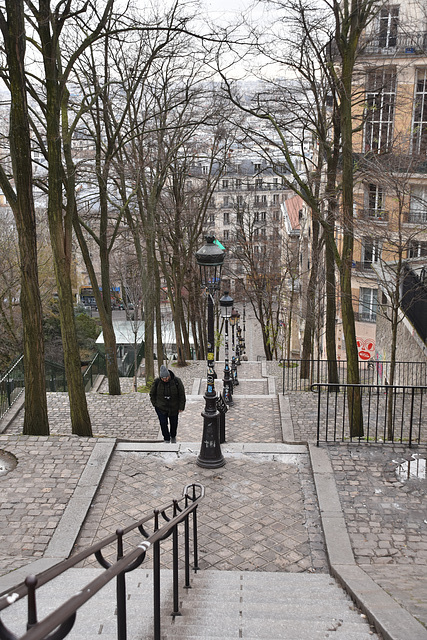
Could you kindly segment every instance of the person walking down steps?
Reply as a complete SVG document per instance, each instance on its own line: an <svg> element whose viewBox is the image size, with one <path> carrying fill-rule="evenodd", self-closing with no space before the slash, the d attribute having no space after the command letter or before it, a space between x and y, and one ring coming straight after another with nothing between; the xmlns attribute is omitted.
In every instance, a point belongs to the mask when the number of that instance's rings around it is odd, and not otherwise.
<svg viewBox="0 0 427 640"><path fill-rule="evenodd" d="M159 421L164 441L175 443L176 439L178 423L178 416L185 408L186 398L184 386L180 378L179 378L163 364L160 368L160 376L154 380L150 390L150 400L156 411Z"/></svg>

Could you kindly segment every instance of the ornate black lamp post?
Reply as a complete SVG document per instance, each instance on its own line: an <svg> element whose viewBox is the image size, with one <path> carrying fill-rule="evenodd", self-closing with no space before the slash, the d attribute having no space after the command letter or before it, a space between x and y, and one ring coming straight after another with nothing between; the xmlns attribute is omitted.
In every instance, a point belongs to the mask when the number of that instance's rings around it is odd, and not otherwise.
<svg viewBox="0 0 427 640"><path fill-rule="evenodd" d="M217 395L215 389L214 351L214 295L220 289L221 271L224 259L224 252L214 242L214 236L206 236L206 244L196 252L196 261L200 268L200 277L202 286L207 290L208 303L207 387L205 393L205 408L202 414L204 421L201 447L197 462L199 466L207 468L217 468L226 464L221 452L219 426L219 413L217 409Z"/></svg>
<svg viewBox="0 0 427 640"><path fill-rule="evenodd" d="M247 361L246 352L246 345L245 341L246 337L246 304L244 299L243 304L243 325L242 346L242 351L243 359Z"/></svg>
<svg viewBox="0 0 427 640"><path fill-rule="evenodd" d="M233 353L231 370L232 380L234 386L238 386L239 383L237 375L236 357L235 355L236 351L235 342L235 328L237 324L240 317L239 313L236 309L232 309L231 317L229 321L232 328L232 349Z"/></svg>
<svg viewBox="0 0 427 640"><path fill-rule="evenodd" d="M223 384L223 389L224 401L230 406L233 404L232 391L233 386L230 374L229 357L229 344L228 323L231 316L234 299L226 291L220 300L221 315L225 323L225 360Z"/></svg>

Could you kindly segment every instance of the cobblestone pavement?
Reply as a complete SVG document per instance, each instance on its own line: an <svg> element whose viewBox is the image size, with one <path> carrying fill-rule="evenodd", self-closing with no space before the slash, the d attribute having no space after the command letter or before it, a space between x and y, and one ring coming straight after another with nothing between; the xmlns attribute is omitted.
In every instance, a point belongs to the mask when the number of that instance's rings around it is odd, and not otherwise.
<svg viewBox="0 0 427 640"><path fill-rule="evenodd" d="M202 469L195 464L194 452L189 451L180 457L176 453L147 455L135 452L116 452L101 485L76 547L76 551L141 517L155 506L166 504L173 495L178 496L186 483L199 482L206 487L206 495L199 512L200 567L225 570L300 571L326 571L327 567L316 499L307 455L226 455L226 466L215 470ZM171 568L171 556L167 551L162 556L162 567Z"/></svg>
<svg viewBox="0 0 427 640"><path fill-rule="evenodd" d="M330 455L337 487L356 563L372 578L427 627L427 511L426 507L427 485L426 465L427 457L427 446L416 446L409 448L404 446L372 444L340 444L326 445ZM316 424L317 418L316 397L308 392L288 394L290 403L295 439L314 441L316 437Z"/></svg>
<svg viewBox="0 0 427 640"><path fill-rule="evenodd" d="M42 556L62 515L92 452L96 441L92 439L72 437L37 437L6 435L0 435L0 444L1 452L6 451L17 459L17 466L5 475L0 476L0 490L2 498L0 505L0 576L25 565Z"/></svg>

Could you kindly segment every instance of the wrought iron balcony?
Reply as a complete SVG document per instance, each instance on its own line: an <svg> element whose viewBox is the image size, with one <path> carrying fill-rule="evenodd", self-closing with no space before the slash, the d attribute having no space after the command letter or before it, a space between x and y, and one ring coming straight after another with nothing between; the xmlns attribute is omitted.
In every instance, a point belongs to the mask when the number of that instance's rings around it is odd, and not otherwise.
<svg viewBox="0 0 427 640"><path fill-rule="evenodd" d="M427 210L423 211L409 212L407 222L411 224L427 224Z"/></svg>
<svg viewBox="0 0 427 640"><path fill-rule="evenodd" d="M369 209L364 209L360 211L360 217L364 219L369 220L380 222L387 222L389 219L389 212L382 209L371 209L367 208Z"/></svg>
<svg viewBox="0 0 427 640"><path fill-rule="evenodd" d="M410 55L418 55L427 53L427 32L423 31L419 32L412 32L408 29L406 33L399 33L394 36L386 35L380 33L370 34L360 38L359 47L360 45L360 54L365 55L373 55L378 54L386 56L392 56L397 54Z"/></svg>

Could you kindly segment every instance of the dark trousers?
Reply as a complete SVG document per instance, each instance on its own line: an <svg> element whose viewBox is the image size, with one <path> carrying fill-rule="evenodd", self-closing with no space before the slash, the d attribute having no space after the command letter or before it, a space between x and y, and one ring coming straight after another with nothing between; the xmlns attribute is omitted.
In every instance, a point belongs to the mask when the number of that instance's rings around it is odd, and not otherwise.
<svg viewBox="0 0 427 640"><path fill-rule="evenodd" d="M164 440L168 441L172 438L176 438L178 422L178 415L171 416L162 412L156 407L155 409L158 416L162 433ZM170 431L168 425L168 421L169 419Z"/></svg>

